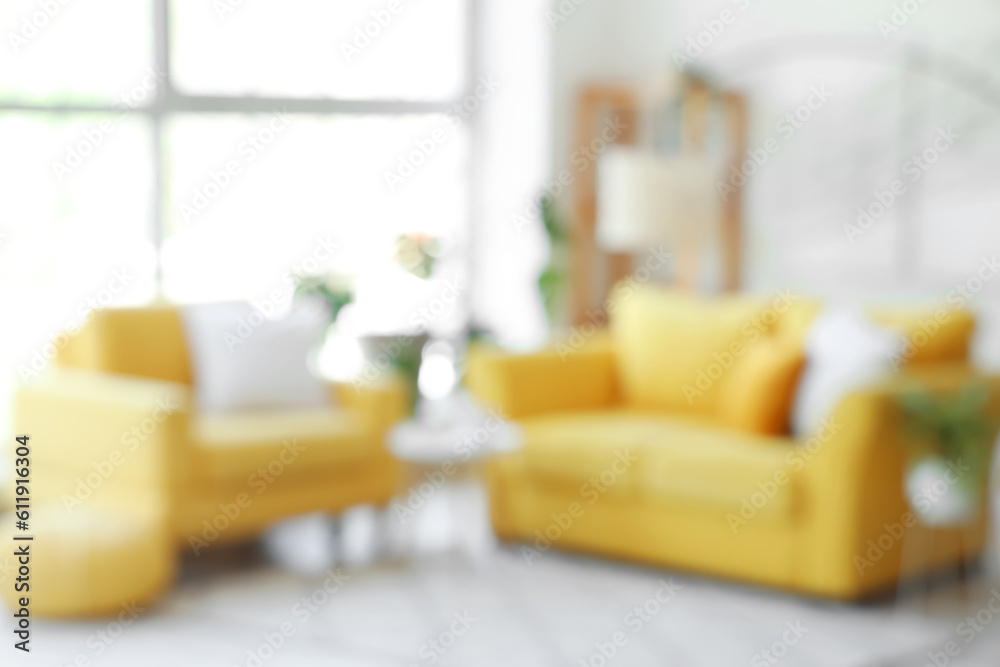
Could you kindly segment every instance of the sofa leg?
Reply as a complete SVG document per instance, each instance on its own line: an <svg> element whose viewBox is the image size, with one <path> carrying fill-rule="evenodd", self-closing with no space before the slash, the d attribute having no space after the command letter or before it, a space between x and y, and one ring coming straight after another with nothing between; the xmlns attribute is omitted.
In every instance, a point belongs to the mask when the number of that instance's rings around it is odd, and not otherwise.
<svg viewBox="0 0 1000 667"><path fill-rule="evenodd" d="M378 560L405 554L405 543L400 533L402 527L391 506L379 506L375 504L363 504L350 507L335 515L331 513L326 515L326 522L328 549L335 566L365 567L372 564Z"/></svg>
<svg viewBox="0 0 1000 667"><path fill-rule="evenodd" d="M329 552L331 556L331 567L335 567L343 563L345 555L343 519L341 514L330 514L327 520L328 531Z"/></svg>
<svg viewBox="0 0 1000 667"><path fill-rule="evenodd" d="M375 529L373 537L375 554L378 559L399 558L411 555L416 543L415 522L401 524L390 503L383 507L377 508L375 520Z"/></svg>

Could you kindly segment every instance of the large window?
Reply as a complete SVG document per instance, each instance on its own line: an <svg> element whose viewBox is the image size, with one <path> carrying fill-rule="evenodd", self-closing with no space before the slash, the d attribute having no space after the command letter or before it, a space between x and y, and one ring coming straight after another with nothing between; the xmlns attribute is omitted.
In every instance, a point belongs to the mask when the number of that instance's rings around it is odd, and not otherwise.
<svg viewBox="0 0 1000 667"><path fill-rule="evenodd" d="M47 365L57 333L82 320L90 308L149 302L159 297L174 302L267 297L274 289L292 290L288 271L347 273L356 281L362 325L372 332L405 329L414 308L466 271L473 140L463 107L477 85L471 45L476 12L466 0L351 0L92 0L68 3L10 0L0 4L4 43L0 49L0 307L8 319L0 352L0 403L7 409L13 380ZM393 260L397 237L419 233L440 238L444 253L431 280L420 280Z"/></svg>

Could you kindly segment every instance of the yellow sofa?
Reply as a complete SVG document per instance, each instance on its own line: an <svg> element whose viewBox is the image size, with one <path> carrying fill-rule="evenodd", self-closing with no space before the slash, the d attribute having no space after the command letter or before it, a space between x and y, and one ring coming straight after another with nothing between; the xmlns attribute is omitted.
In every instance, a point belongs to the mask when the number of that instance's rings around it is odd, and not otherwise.
<svg viewBox="0 0 1000 667"><path fill-rule="evenodd" d="M14 414L16 431L32 438L32 506L41 509L38 529L58 544L66 544L65 535L94 522L94 516L120 516L122 525L143 525L141 545L119 537L121 548L145 553L153 543L161 556L138 560L108 576L128 583L125 594L149 601L170 584L181 548L201 553L212 545L253 536L284 517L315 511L335 512L356 503L387 504L396 488L397 466L383 445L385 431L405 414L407 399L403 385L390 375L359 390L351 385L330 385L333 411L288 409L219 415L202 415L193 407L191 371L178 310L172 306L96 311L82 329L67 336L52 369L42 378L19 389ZM85 577L63 577L62 600L35 600L35 613L61 615L114 612L109 596L86 593L97 584ZM71 559L85 558L68 546L45 557ZM80 550L94 554L93 538L78 530ZM55 565L49 571L67 573L75 569Z"/></svg>
<svg viewBox="0 0 1000 667"><path fill-rule="evenodd" d="M965 363L974 322L967 313L937 311L939 327L931 337L917 332L934 329L924 313L874 313L875 319L895 325L910 342L901 372L848 395L815 433L799 441L786 434L750 433L721 423L719 402L729 369L760 340L801 348L807 328L819 307L787 294L776 298L725 297L709 301L661 288L632 286L609 303L610 332L588 325L575 328L569 337L536 354L509 354L493 347L479 347L468 355L466 383L475 394L523 427L524 450L495 461L490 470L493 524L500 537L518 541L528 563L552 548L569 549L703 573L837 599L855 599L890 587L902 576L919 574L976 556L984 544L985 510L968 527L932 530L918 523L904 496L903 483L907 460L897 396L915 382L935 392L951 392L974 378L991 386L990 415L1000 415L1000 384L996 378L979 376Z"/></svg>

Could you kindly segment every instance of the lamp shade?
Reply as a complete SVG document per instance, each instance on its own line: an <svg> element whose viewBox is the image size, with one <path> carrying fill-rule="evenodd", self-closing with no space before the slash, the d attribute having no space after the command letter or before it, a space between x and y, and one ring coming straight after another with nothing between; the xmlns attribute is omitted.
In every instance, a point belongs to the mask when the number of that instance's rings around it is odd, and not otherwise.
<svg viewBox="0 0 1000 667"><path fill-rule="evenodd" d="M714 190L714 171L708 161L702 158L683 156L664 157L649 150L623 146L610 146L600 159L597 168L597 242L605 251L620 253L632 252L659 244L676 244L700 240L712 229L720 215L718 198Z"/></svg>

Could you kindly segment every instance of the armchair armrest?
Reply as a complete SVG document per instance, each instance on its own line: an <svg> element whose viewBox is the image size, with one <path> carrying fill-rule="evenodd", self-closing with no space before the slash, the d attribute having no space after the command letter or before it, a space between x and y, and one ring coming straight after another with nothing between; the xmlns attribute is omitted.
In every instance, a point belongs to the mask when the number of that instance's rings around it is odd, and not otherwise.
<svg viewBox="0 0 1000 667"><path fill-rule="evenodd" d="M616 404L618 400L616 361L610 340L602 336L581 346L574 346L569 343L558 343L539 352L528 354L507 353L494 346L480 345L471 349L468 356L465 382L471 391L483 402L499 409L505 417L514 419L546 412L606 407Z"/></svg>
<svg viewBox="0 0 1000 667"><path fill-rule="evenodd" d="M60 502L71 512L75 502L111 501L123 508L151 499L160 505L176 478L180 446L187 441L190 389L183 384L96 372L57 368L41 381L20 388L16 396L14 417L16 432L30 436L32 485L36 499Z"/></svg>
<svg viewBox="0 0 1000 667"><path fill-rule="evenodd" d="M368 432L382 439L382 435L395 424L407 416L409 403L409 393L405 383L401 378L390 373L374 382L366 383L330 383L330 390L334 401L359 415Z"/></svg>
<svg viewBox="0 0 1000 667"><path fill-rule="evenodd" d="M815 548L803 563L804 570L816 568L842 583L842 590L853 587L860 591L874 590L899 576L902 549L899 525L916 535L929 529L915 522L904 489L904 475L909 459L899 398L903 392L919 387L939 395L953 394L970 381L987 385L991 391L986 410L994 419L1000 415L1000 376L980 375L965 363L942 363L911 368L890 379L847 395L819 432L799 443L796 452L810 513L810 523L802 528ZM969 527L943 531L933 552L927 551L927 563L913 564L922 571L949 563L949 553L962 548L973 554L985 531L985 516L982 512L978 523ZM876 559L869 558L870 540L877 545L884 533L883 548L891 538L893 545Z"/></svg>

